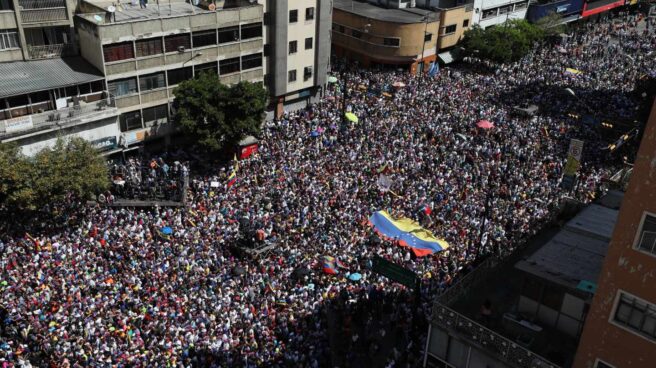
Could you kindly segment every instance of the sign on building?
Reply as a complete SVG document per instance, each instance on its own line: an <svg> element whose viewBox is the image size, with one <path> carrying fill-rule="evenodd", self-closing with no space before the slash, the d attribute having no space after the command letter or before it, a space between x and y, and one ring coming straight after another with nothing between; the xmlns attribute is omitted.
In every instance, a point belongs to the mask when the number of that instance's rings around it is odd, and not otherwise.
<svg viewBox="0 0 656 368"><path fill-rule="evenodd" d="M103 151L107 151L116 148L117 144L117 140L115 136L109 136L111 137L107 137L91 141L91 145L97 150L102 152Z"/></svg>
<svg viewBox="0 0 656 368"><path fill-rule="evenodd" d="M576 174L580 166L580 164L583 146L583 141L575 139L571 139L569 148L568 153L568 157L567 162L563 171L563 178L561 184L562 188L567 190L571 190L574 186L575 182Z"/></svg>
<svg viewBox="0 0 656 368"><path fill-rule="evenodd" d="M6 133L13 133L33 128L32 115L27 115L29 116L25 116L4 120L5 125Z"/></svg>

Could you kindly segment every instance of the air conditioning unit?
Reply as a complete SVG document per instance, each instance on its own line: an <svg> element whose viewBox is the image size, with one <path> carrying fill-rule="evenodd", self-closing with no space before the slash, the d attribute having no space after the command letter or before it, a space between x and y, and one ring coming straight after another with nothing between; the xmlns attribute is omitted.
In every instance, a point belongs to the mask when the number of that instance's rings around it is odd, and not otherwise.
<svg viewBox="0 0 656 368"><path fill-rule="evenodd" d="M178 46L178 52L181 53L185 52L185 46Z"/></svg>

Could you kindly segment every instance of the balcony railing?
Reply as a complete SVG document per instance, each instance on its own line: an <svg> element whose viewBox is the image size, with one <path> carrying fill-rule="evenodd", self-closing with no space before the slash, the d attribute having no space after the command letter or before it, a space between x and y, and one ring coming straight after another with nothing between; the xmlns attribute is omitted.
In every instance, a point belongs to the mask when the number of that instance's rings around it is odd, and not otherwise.
<svg viewBox="0 0 656 368"><path fill-rule="evenodd" d="M0 120L0 137L16 136L47 129L57 126L62 127L75 124L83 119L113 113L118 114L114 97L107 92L102 92L80 97L79 103L74 103L72 98L69 98L69 106L58 110L52 110L29 115L32 122L31 126L27 124L24 129L7 132L7 124L5 120Z"/></svg>
<svg viewBox="0 0 656 368"><path fill-rule="evenodd" d="M19 5L22 23L32 23L67 20L68 17L65 0L19 0Z"/></svg>
<svg viewBox="0 0 656 368"><path fill-rule="evenodd" d="M514 367L521 368L558 368L558 366L538 355L514 341L500 335L478 323L439 303L434 303L432 320L433 324L447 330L453 331L485 349L486 351L491 352Z"/></svg>
<svg viewBox="0 0 656 368"><path fill-rule="evenodd" d="M69 56L73 53L73 49L71 44L54 44L52 45L28 45L28 53L30 59L42 59L57 58L62 57Z"/></svg>

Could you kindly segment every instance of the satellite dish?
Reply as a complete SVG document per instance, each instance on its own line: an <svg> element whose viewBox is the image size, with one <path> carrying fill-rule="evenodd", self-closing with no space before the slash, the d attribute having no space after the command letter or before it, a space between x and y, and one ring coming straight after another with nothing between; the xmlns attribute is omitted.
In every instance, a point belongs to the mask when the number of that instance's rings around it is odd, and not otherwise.
<svg viewBox="0 0 656 368"><path fill-rule="evenodd" d="M112 5L111 5L107 7L107 11L111 13L114 13L116 11L116 7Z"/></svg>

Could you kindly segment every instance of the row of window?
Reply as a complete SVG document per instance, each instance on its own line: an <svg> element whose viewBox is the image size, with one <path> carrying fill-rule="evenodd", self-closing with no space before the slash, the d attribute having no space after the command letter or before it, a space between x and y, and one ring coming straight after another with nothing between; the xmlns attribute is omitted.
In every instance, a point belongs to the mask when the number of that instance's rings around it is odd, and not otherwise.
<svg viewBox="0 0 656 368"><path fill-rule="evenodd" d="M289 44L289 49L288 53L291 55L297 53L297 41L290 41ZM314 38L310 37L305 39L305 50L308 50L313 48L313 39Z"/></svg>
<svg viewBox="0 0 656 368"><path fill-rule="evenodd" d="M304 81L306 81L312 78L312 74L313 72L312 66L309 66L304 68L303 75ZM288 83L292 83L296 81L297 79L297 70L291 70L289 71L288 72Z"/></svg>
<svg viewBox="0 0 656 368"><path fill-rule="evenodd" d="M13 1L11 0L0 0L0 11L5 10L13 10Z"/></svg>
<svg viewBox="0 0 656 368"><path fill-rule="evenodd" d="M166 36L163 38L154 38L138 40L134 42L127 42L105 45L103 47L104 58L105 62L111 62L130 59L137 57L142 57L156 55L166 52L175 52L185 49L196 48L234 42L249 39L262 37L262 23L254 23L240 26L227 27L216 30L211 30Z"/></svg>
<svg viewBox="0 0 656 368"><path fill-rule="evenodd" d="M18 32L14 29L5 29L0 31L0 50L10 49L15 48L19 48L20 46L19 37Z"/></svg>
<svg viewBox="0 0 656 368"><path fill-rule="evenodd" d="M392 47L400 47L400 38L396 37L384 37L382 45ZM339 24L333 23L333 30L339 33L346 34L346 27ZM350 29L350 35L355 38L360 39L362 38L363 34L361 31L354 29ZM432 40L433 34L426 31L424 38L424 42L428 42ZM465 20L465 27L468 26L469 20Z"/></svg>
<svg viewBox="0 0 656 368"><path fill-rule="evenodd" d="M115 96L123 96L151 90L173 86L178 84L193 77L194 72L191 66L159 72L139 76L138 81L139 89L137 89L137 77L133 77L111 81L107 83L109 92ZM262 66L262 53L255 54L232 58L219 61L218 74L224 75L255 68ZM195 74L198 75L202 72L208 71L217 74L217 68L216 63L208 63L195 66Z"/></svg>
<svg viewBox="0 0 656 368"><path fill-rule="evenodd" d="M305 9L305 21L310 21L314 19L314 7L309 7ZM294 23L298 22L298 10L294 9L289 11L289 23Z"/></svg>
<svg viewBox="0 0 656 368"><path fill-rule="evenodd" d="M656 341L656 305L650 303L624 292L619 292L619 299L612 318L615 323L628 329L653 341Z"/></svg>
<svg viewBox="0 0 656 368"><path fill-rule="evenodd" d="M529 4L526 2L521 2L517 3L494 8L490 9L485 9L482 13L482 19L487 19L502 15L506 15L506 14L526 8Z"/></svg>
<svg viewBox="0 0 656 368"><path fill-rule="evenodd" d="M161 105L121 114L119 118L120 130L123 132L139 129L146 127L151 127L157 124L167 123L169 119L169 108L167 104Z"/></svg>

